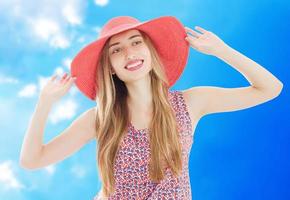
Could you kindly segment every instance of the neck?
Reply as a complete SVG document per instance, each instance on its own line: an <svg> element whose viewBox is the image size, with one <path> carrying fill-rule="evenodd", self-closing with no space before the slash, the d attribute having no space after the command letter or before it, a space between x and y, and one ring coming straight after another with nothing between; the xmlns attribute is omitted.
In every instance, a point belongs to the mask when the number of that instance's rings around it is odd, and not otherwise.
<svg viewBox="0 0 290 200"><path fill-rule="evenodd" d="M128 97L127 101L129 108L134 107L134 108L138 108L140 110L146 110L152 107L152 92L151 87L150 78L151 77L147 76L143 79L140 79L136 81L128 83L126 83L126 84L128 91Z"/></svg>

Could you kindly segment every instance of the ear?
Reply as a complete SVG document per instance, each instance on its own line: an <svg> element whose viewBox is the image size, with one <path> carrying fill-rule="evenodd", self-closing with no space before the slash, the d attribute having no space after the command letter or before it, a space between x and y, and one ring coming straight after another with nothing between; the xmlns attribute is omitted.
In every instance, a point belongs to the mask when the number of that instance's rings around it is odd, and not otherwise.
<svg viewBox="0 0 290 200"><path fill-rule="evenodd" d="M111 70L111 74L115 74L115 71L111 66L110 70L111 68L110 72Z"/></svg>

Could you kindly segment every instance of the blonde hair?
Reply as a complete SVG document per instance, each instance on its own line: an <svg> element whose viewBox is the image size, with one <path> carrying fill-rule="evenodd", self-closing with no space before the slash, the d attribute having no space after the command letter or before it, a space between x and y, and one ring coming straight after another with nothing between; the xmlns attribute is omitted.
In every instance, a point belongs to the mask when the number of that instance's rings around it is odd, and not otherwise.
<svg viewBox="0 0 290 200"><path fill-rule="evenodd" d="M130 121L129 116L129 112L126 100L128 93L125 83L116 76L111 76L110 70L111 66L108 53L108 40L103 49L97 68L97 75L96 80L98 92L96 96L97 108L96 123L97 157L99 173L102 183L102 194L106 197L115 192L114 165L117 153L119 149L119 145L127 131L127 128ZM148 47L151 53L152 61L152 70L149 72L150 76L153 101L153 114L149 128L150 134L150 147L151 157L149 165L149 171L150 177L155 183L160 181L165 177L161 166L161 162L166 163L176 177L179 175L182 169L182 152L175 115L168 99L168 92L169 86L163 65L155 48L150 38L144 32L140 31L145 43Z"/></svg>

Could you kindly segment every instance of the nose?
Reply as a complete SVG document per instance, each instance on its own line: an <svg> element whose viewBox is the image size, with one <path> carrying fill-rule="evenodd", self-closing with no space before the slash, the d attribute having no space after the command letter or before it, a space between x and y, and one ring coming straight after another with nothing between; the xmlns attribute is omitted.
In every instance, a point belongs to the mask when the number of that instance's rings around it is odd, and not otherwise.
<svg viewBox="0 0 290 200"><path fill-rule="evenodd" d="M130 47L126 47L128 48L125 48L125 56L126 60L131 60L135 58L136 58L134 54L134 52Z"/></svg>

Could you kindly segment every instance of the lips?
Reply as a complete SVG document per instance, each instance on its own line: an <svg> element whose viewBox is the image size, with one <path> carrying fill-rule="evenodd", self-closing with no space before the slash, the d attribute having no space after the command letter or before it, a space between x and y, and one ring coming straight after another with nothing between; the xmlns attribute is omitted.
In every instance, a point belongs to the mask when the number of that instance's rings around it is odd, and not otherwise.
<svg viewBox="0 0 290 200"><path fill-rule="evenodd" d="M143 64L144 60L142 59L136 59L129 61L125 66L124 68L128 69L128 65L132 65L133 66L135 64L139 63L141 61Z"/></svg>

